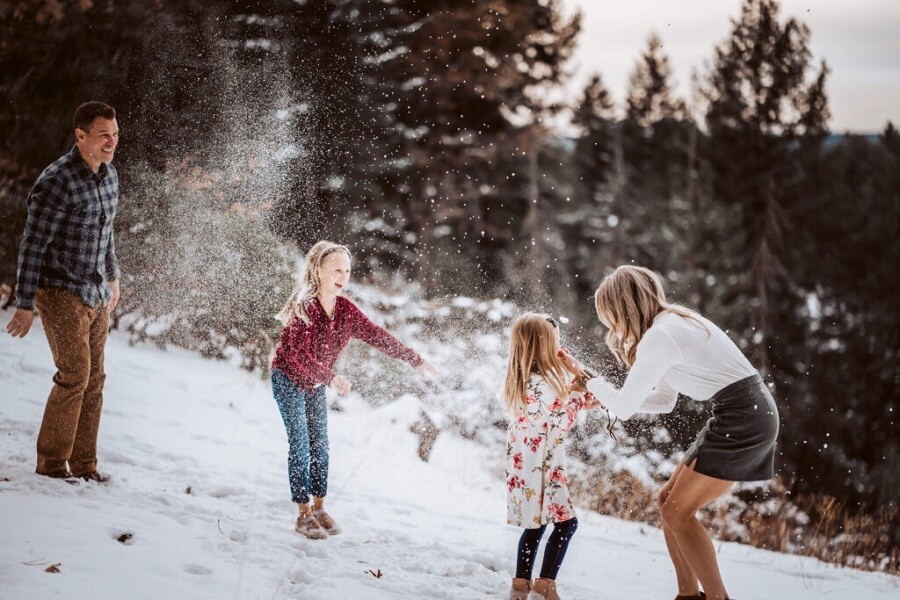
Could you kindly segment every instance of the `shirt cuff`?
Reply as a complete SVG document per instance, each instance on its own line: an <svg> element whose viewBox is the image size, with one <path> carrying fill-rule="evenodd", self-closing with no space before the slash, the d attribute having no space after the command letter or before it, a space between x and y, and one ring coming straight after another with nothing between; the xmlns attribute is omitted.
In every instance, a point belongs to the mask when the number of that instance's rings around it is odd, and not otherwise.
<svg viewBox="0 0 900 600"><path fill-rule="evenodd" d="M25 310L34 310L34 306L35 294L21 293L18 287L15 294L17 308Z"/></svg>
<svg viewBox="0 0 900 600"><path fill-rule="evenodd" d="M121 272L117 265L111 270L107 270L106 275L107 281L115 281L121 278Z"/></svg>

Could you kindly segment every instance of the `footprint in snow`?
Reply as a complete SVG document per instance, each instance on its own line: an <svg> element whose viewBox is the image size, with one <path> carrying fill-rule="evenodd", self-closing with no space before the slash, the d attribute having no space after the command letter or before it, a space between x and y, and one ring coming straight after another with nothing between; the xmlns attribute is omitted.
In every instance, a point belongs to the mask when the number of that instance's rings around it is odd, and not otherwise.
<svg viewBox="0 0 900 600"><path fill-rule="evenodd" d="M184 571L190 574L195 575L211 575L213 572L213 570L206 566L193 563L184 566Z"/></svg>

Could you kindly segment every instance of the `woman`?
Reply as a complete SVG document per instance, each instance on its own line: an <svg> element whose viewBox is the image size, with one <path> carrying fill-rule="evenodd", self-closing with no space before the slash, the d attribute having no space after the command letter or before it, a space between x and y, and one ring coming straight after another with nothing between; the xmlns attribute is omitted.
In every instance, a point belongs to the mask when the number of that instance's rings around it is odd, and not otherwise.
<svg viewBox="0 0 900 600"><path fill-rule="evenodd" d="M676 600L701 599L700 584L709 600L728 598L718 567L712 540L695 515L698 510L726 493L733 482L766 480L774 475L774 448L779 426L778 408L759 374L722 330L695 312L666 302L660 279L650 269L624 265L605 278L594 295L598 319L608 328L607 346L630 371L621 389L589 374L569 355L564 356L567 367L582 385L623 420L638 412L671 412L679 393L712 403L713 414L660 492L659 503L666 543L676 571L679 590Z"/></svg>

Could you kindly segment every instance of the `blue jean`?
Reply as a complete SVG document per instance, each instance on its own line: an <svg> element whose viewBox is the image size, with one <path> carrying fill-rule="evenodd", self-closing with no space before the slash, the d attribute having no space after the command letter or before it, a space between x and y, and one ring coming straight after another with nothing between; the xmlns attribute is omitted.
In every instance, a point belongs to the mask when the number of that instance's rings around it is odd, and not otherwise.
<svg viewBox="0 0 900 600"><path fill-rule="evenodd" d="M325 386L321 386L311 391L302 390L279 369L273 369L271 376L274 397L277 403L286 428L289 449L288 456L288 471L292 500L299 504L310 503L310 495L321 498L326 496L329 459L329 450L327 430L327 406Z"/></svg>

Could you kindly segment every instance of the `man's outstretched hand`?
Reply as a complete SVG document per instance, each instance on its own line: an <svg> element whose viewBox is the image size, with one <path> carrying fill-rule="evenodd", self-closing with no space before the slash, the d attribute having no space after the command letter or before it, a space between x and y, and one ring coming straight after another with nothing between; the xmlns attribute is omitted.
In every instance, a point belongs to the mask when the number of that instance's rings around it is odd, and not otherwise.
<svg viewBox="0 0 900 600"><path fill-rule="evenodd" d="M32 325L34 318L34 312L30 309L20 309L22 308L16 310L11 319L7 325L6 329L11 336L16 337L24 337L29 331Z"/></svg>

